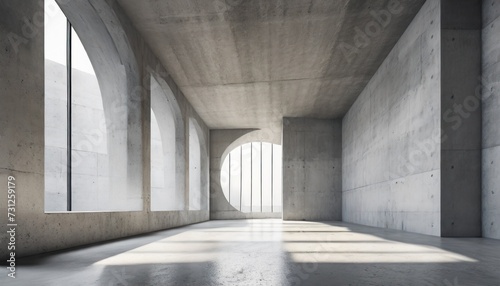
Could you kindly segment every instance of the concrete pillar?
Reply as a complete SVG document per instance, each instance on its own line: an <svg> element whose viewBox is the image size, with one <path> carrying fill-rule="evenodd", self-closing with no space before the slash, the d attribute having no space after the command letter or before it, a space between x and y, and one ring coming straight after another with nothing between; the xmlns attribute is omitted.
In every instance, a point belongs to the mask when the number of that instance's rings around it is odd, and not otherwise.
<svg viewBox="0 0 500 286"><path fill-rule="evenodd" d="M283 220L341 220L342 208L342 120L329 120L302 118L283 118Z"/></svg>
<svg viewBox="0 0 500 286"><path fill-rule="evenodd" d="M442 133L441 156L441 236L481 236L481 107L480 79L481 73L481 1L477 0L442 0L441 5L441 124Z"/></svg>
<svg viewBox="0 0 500 286"><path fill-rule="evenodd" d="M500 142L500 134L499 130L500 118L500 45L498 45L500 34L500 0L484 0L483 5L482 60L482 106L483 124L482 145L483 151L482 156L483 160L482 165L482 194L483 202L482 207L483 215L482 219L483 227L483 236L490 238L500 239Z"/></svg>

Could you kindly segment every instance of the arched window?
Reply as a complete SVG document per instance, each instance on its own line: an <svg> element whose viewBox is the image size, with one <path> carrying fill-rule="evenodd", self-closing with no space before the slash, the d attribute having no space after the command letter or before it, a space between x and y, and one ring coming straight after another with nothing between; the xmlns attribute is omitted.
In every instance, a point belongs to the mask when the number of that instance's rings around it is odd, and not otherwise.
<svg viewBox="0 0 500 286"><path fill-rule="evenodd" d="M278 213L282 212L282 149L280 145L264 142L251 142L237 147L227 154L222 165L221 174L221 184L224 195L230 204L236 209L246 213L253 212L274 212Z"/></svg>
<svg viewBox="0 0 500 286"><path fill-rule="evenodd" d="M137 166L129 163L130 155L137 156L141 146L135 142L141 137L136 127L141 125L133 116L141 113L133 112L141 105L128 103L117 94L127 97L126 82L133 82L133 77L127 78L122 71L113 73L114 68L123 69L123 63L117 64L119 57L108 60L103 54L107 51L116 51L111 39L107 38L107 43L97 40L89 42L90 36L96 27L106 29L103 22L89 20L82 16L85 12L96 13L96 9L79 10L89 5L79 1L76 8L65 2L65 12L78 10L78 17L73 19L80 23L81 30L75 28L54 0L45 0L45 24L44 28L45 40L45 210L49 212L60 211L93 211L142 210L141 181L133 175ZM82 35L90 45L82 44ZM94 68L94 62L98 63L99 70ZM94 53L87 53L89 45ZM138 151L132 150L129 146L137 147ZM107 37L111 34L101 33ZM106 50L105 45L112 47Z"/></svg>
<svg viewBox="0 0 500 286"><path fill-rule="evenodd" d="M110 185L107 179L108 157L106 126L101 93L95 73L84 47L74 29L53 0L46 0L45 5L47 11L53 11L45 20L45 127L46 211L84 210L98 210L106 204L106 199L102 195Z"/></svg>
<svg viewBox="0 0 500 286"><path fill-rule="evenodd" d="M184 131L182 118L180 114L180 110L170 89L165 90L152 74L151 79L151 186L151 211L157 211L184 210L184 170L183 157Z"/></svg>
<svg viewBox="0 0 500 286"><path fill-rule="evenodd" d="M201 177L202 162L201 161L201 151L200 140L196 124L191 118L189 121L189 210L201 210L201 194L202 190Z"/></svg>

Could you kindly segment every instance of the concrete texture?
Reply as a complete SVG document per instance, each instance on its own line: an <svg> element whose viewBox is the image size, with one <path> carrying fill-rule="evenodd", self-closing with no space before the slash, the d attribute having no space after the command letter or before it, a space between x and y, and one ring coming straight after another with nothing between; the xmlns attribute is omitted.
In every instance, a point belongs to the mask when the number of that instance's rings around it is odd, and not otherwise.
<svg viewBox="0 0 500 286"><path fill-rule="evenodd" d="M93 64L103 96L103 110L125 107L126 113L112 112L115 124L109 131L109 156L124 164L114 164L111 197L124 196L134 202L133 207L116 207L117 212L46 213L45 157L58 155L44 151L44 100L43 10L38 2L0 0L0 184L6 187L8 175L16 178L17 257L40 253L209 220L274 217L280 214L242 214L227 202L220 187L221 159L236 146L253 141L281 142L281 129L284 125L284 219L332 219L440 236L482 236L500 239L499 167L500 149L498 80L500 73L498 40L500 5L499 0L469 1L437 0L395 1L383 0L231 1L87 0L59 1L83 42ZM447 241L454 242L446 247L463 256L447 253L422 261L406 250L381 262L372 256L356 261L356 254L325 258L332 249L322 249L318 257L299 247L286 245L291 260L255 261L256 273L271 271L275 265L315 261L321 275L308 277L314 285L337 278L354 264L370 268L363 282L370 282L370 275L384 275L379 265L367 265L365 260L382 264L388 272L396 268L404 284L422 284L421 276L448 284L458 278L466 284L495 284L498 245L488 240L449 240L352 226L348 227L397 240L403 237L436 247ZM175 184L183 203L180 211L151 211L151 76L155 77L167 94L167 101L175 101L176 139ZM264 285L303 278L296 272L280 268L280 279L270 274ZM115 264L99 268L90 267L88 273L103 273L102 280L114 276ZM241 263L221 280L247 275ZM0 241L8 241L6 216L1 215ZM199 282L210 273L175 266L181 274L200 273ZM317 232L342 232L347 225L339 224L340 229L320 228ZM7 213L7 200L1 199L0 213ZM96 192L90 189L86 204L91 204ZM340 118L348 110L341 124L336 120L315 118ZM179 279L189 284L191 278L178 274ZM290 239L285 231L272 236ZM90 165L84 165L81 172L94 171ZM249 129L212 130L208 128L253 128ZM7 248L1 248L0 258L7 257ZM86 273L62 279L81 279ZM272 223L266 227L279 229L279 225ZM357 267L357 276L367 270ZM482 86L482 107L478 93ZM99 200L101 211L107 202ZM202 264L203 269L219 266ZM348 277L339 283L354 282Z"/></svg>
<svg viewBox="0 0 500 286"><path fill-rule="evenodd" d="M440 14L440 1L429 0L423 6L344 118L342 128L342 179L343 221L433 235L440 235L440 193L441 189L440 158L441 147L440 142L441 105L440 82L441 75Z"/></svg>
<svg viewBox="0 0 500 286"><path fill-rule="evenodd" d="M482 126L482 209L482 233L484 237L500 239L500 164L500 133L498 127L500 123L500 47L497 42L500 36L500 1L496 0L483 1L482 51L482 115L483 119Z"/></svg>
<svg viewBox="0 0 500 286"><path fill-rule="evenodd" d="M22 266L16 279L0 275L0 284L5 285L189 285L391 285L497 285L500 280L500 241L480 238L442 238L354 225L346 223L328 223L270 220L241 220L237 221L213 221L67 251L26 258L19 261Z"/></svg>
<svg viewBox="0 0 500 286"><path fill-rule="evenodd" d="M36 1L17 2L1 1L0 36L0 86L2 91L0 109L0 183L7 187L7 175L16 177L16 221L18 225L16 233L16 257L45 252L163 229L208 220L208 156L202 157L201 188L207 191L201 193L201 211L150 212L150 86L150 74L156 72L169 85L180 107L185 127L185 149L188 143L187 125L190 117L197 122L202 154L208 154L209 135L207 127L184 97L164 68L126 18L118 5L104 1L78 0L69 2L63 8L69 17L74 17L74 25L87 34L87 38L81 37L90 55L98 76L104 83L100 85L102 94L110 93L105 98L109 99L116 95L127 102L127 107L138 112L129 112L125 121L127 132L134 135L127 140L129 162L127 172L142 180L125 181L128 187L135 188L139 182L142 210L133 212L44 213L44 62L43 7ZM6 224L7 215L2 215L0 241L7 241ZM3 198L0 202L0 213L7 214L7 200ZM2 260L7 256L7 248L2 247L0 253ZM31 26L22 19L29 19L35 23ZM16 45L12 45L12 39L19 39ZM186 161L186 175L189 166ZM137 141L136 134L141 135Z"/></svg>
<svg viewBox="0 0 500 286"><path fill-rule="evenodd" d="M269 130L241 129L231 129L227 130L211 130L210 133L210 210L210 220L233 219L247 219L270 218L282 218L282 213L264 212L253 212L245 213L238 210L229 203L223 192L221 182L221 172L223 161L231 150L240 145L251 142L270 142L276 144L282 143L276 137L274 133Z"/></svg>
<svg viewBox="0 0 500 286"><path fill-rule="evenodd" d="M283 220L342 220L342 125L340 120L331 120L304 118L283 118Z"/></svg>
<svg viewBox="0 0 500 286"><path fill-rule="evenodd" d="M155 0L140 1L132 0L118 0L125 11L167 68L186 96L210 127L216 129L241 128L271 128L279 132L282 117L338 118L344 115L387 55L425 1L421 0L388 0L376 1L362 0L348 1L303 0L285 1L276 0L240 1L210 0L206 1L188 0L163 1Z"/></svg>
<svg viewBox="0 0 500 286"><path fill-rule="evenodd" d="M442 138L441 149L441 236L481 236L481 117L481 94L479 90L481 71L481 13L482 5L480 0L468 1L445 0L441 2L441 112L442 116L441 125Z"/></svg>

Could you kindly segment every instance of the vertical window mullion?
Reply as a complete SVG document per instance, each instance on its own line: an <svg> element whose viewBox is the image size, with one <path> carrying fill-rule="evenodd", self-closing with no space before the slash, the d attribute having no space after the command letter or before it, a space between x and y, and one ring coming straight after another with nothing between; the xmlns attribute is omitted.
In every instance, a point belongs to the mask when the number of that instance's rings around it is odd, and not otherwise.
<svg viewBox="0 0 500 286"><path fill-rule="evenodd" d="M66 42L67 46L66 53L67 75L67 211L72 211L72 120L71 122L72 116L72 26L68 19L67 24L67 40Z"/></svg>
<svg viewBox="0 0 500 286"><path fill-rule="evenodd" d="M273 193L274 181L274 176L273 171L274 168L273 163L274 165L273 158L274 144L271 144L271 212L274 212L274 197Z"/></svg>
<svg viewBox="0 0 500 286"><path fill-rule="evenodd" d="M262 169L262 152L262 142L260 142L260 198L261 202L260 207L260 211L262 214L263 210L263 193L262 188L263 184L262 175L263 174Z"/></svg>
<svg viewBox="0 0 500 286"><path fill-rule="evenodd" d="M229 173L228 175L229 181L228 185L229 185L228 195L229 193L229 202L231 205L231 153L229 153Z"/></svg>
<svg viewBox="0 0 500 286"><path fill-rule="evenodd" d="M240 212L242 208L242 194L243 196L242 187L242 181L243 175L242 171L243 167L242 152L243 147L241 145L240 148Z"/></svg>
<svg viewBox="0 0 500 286"><path fill-rule="evenodd" d="M253 212L253 144L251 141L250 150L251 151L250 158L250 212Z"/></svg>

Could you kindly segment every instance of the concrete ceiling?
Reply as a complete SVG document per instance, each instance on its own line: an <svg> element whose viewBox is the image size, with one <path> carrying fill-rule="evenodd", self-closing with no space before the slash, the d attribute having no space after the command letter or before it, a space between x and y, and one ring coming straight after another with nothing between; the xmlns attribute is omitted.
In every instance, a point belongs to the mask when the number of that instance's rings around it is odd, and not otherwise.
<svg viewBox="0 0 500 286"><path fill-rule="evenodd" d="M270 128L275 130L281 127L281 120L283 116L298 117L339 118L346 113L426 0L209 0L117 0L179 86L181 90L210 128ZM390 17L385 26L374 26L377 18L373 16L383 10ZM391 2L401 5L390 9ZM360 36L360 31L365 31L365 36Z"/></svg>

